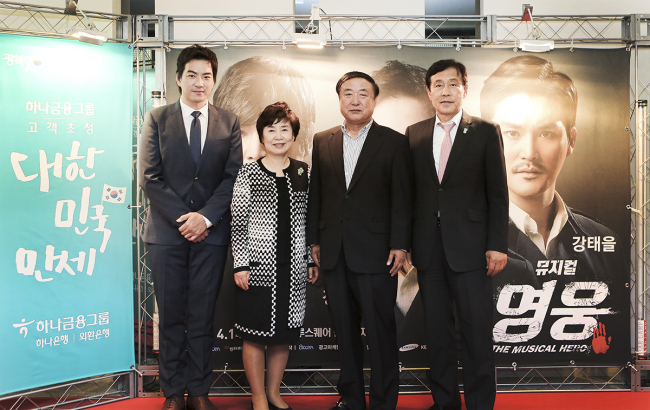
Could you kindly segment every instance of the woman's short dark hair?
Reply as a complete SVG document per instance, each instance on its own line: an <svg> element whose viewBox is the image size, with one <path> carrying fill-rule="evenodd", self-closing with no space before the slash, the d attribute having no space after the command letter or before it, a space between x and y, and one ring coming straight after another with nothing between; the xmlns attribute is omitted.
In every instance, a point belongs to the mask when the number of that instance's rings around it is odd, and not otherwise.
<svg viewBox="0 0 650 410"><path fill-rule="evenodd" d="M292 129L294 140L295 141L298 135L300 128L300 123L299 119L289 107L287 103L283 101L280 101L267 106L260 115L257 120L256 127L260 141L263 145L263 131L265 127L273 125L286 119L290 124Z"/></svg>

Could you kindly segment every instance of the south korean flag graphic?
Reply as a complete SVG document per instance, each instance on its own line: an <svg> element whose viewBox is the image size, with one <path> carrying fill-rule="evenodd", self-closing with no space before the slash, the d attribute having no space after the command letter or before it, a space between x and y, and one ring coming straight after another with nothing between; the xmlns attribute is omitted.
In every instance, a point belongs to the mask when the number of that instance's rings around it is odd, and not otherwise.
<svg viewBox="0 0 650 410"><path fill-rule="evenodd" d="M127 187L115 187L105 184L104 183L102 202L120 203L124 203L127 190Z"/></svg>

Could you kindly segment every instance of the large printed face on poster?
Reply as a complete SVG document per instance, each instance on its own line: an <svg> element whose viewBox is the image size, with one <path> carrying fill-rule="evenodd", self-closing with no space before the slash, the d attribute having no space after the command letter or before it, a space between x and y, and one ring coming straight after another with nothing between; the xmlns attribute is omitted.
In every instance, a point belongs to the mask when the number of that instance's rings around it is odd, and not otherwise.
<svg viewBox="0 0 650 410"><path fill-rule="evenodd" d="M266 105L281 100L288 103L301 120L301 132L291 156L309 161L313 134L342 123L335 86L342 74L355 70L370 73L381 87L373 117L377 122L403 132L408 125L435 115L425 87L426 68L439 59L454 58L464 63L468 70L468 91L462 107L469 113L501 124L511 204L508 266L494 278L494 347L499 365L556 364L625 363L629 350L628 248L629 244L629 169L628 160L629 54L623 50L560 50L541 55L514 53L509 49L435 49L415 47L352 47L318 50L281 49L274 47L214 49L219 58L219 72L213 102L240 115L245 162L265 155L253 128L258 115ZM423 330L422 306L417 287L417 272L415 268L400 276L396 315L401 359L405 367L425 364L426 343ZM304 354L304 362L319 364L337 359L335 339L322 288L310 286L306 320L297 349ZM230 352L237 341L230 339L226 298L230 274L226 278L218 309L226 319L217 325ZM179 51L173 49L169 55L168 84L173 84L173 65ZM177 100L176 90L170 87L168 102ZM290 361L300 362L301 353L295 352Z"/></svg>
<svg viewBox="0 0 650 410"><path fill-rule="evenodd" d="M506 267L493 281L495 302L493 335L495 352L500 359L526 365L539 365L549 361L567 364L572 361L583 364L601 363L622 364L629 349L628 300L626 250L618 235L604 223L589 215L592 206L585 209L573 208L569 193L558 189L560 177L569 158L580 146L580 125L577 121L579 84L547 59L531 55L523 55L506 60L495 69L484 83L480 96L481 112L484 117L498 123L502 130L510 204L508 263ZM582 195L589 195L593 185L601 182L588 175L571 175L575 179L580 178L588 189L580 190ZM602 135L589 142L598 144L609 135ZM603 155L594 158L601 162Z"/></svg>

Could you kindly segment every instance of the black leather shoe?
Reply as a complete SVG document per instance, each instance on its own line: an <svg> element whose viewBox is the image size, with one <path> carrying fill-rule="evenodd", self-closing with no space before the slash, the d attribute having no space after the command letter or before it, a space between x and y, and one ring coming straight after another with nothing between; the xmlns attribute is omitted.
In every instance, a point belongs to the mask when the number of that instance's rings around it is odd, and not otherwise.
<svg viewBox="0 0 650 410"><path fill-rule="evenodd" d="M184 410L186 409L185 405L185 401L184 397L183 397L173 396L175 397L170 397L166 399L164 403L163 402L162 410Z"/></svg>
<svg viewBox="0 0 650 410"><path fill-rule="evenodd" d="M283 408L278 407L273 404L267 399L269 410L293 410L291 407Z"/></svg>
<svg viewBox="0 0 650 410"><path fill-rule="evenodd" d="M348 409L346 405L346 403L345 399L342 398L338 400L338 401L334 406L328 410L343 410Z"/></svg>
<svg viewBox="0 0 650 410"><path fill-rule="evenodd" d="M216 406L210 401L208 395L206 394L201 396L188 396L187 401L186 410L217 410Z"/></svg>

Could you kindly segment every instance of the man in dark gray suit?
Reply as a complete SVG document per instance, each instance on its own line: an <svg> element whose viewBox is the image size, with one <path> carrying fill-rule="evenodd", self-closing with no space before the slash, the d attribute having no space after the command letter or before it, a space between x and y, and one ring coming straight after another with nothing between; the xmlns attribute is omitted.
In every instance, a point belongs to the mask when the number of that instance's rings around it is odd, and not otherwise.
<svg viewBox="0 0 650 410"><path fill-rule="evenodd" d="M222 279L230 233L230 206L234 182L242 161L240 126L237 117L228 111L209 105L208 100L213 88L218 66L216 55L209 49L195 45L183 50L178 57L176 78L181 94L181 99L174 104L155 109L146 113L139 149L139 183L151 202L144 233L144 240L147 244L159 313L160 343L160 385L166 397L164 409L186 409L184 395L188 392L187 409L216 409L207 396L212 379L210 359L214 336L213 322L216 299Z"/></svg>
<svg viewBox="0 0 650 410"><path fill-rule="evenodd" d="M372 117L379 88L371 77L364 73L353 71L342 76L336 87L341 113L345 120L343 125L315 134L307 218L307 242L312 245L312 257L323 270L327 297L337 336L341 371L337 387L342 399L331 409L363 410L365 406L361 320L363 316L367 344L370 350L371 374L369 401L371 410L394 410L398 401L399 373L394 310L397 292L397 273L406 260L406 253L410 248L411 226L411 191L412 171L408 140L404 135L374 122Z"/></svg>
<svg viewBox="0 0 650 410"><path fill-rule="evenodd" d="M466 66L454 60L439 60L428 69L426 80L427 93L437 113L434 117L409 126L406 131L410 144L415 176L412 254L413 265L418 268L418 278L425 314L427 350L429 356L431 391L435 403L432 410L461 410L461 401L457 380L457 360L453 308L455 304L461 332L464 391L467 410L493 409L496 393L495 368L492 347L492 293L491 278L503 269L507 262L508 194L502 140L498 125L467 114L461 109L468 90Z"/></svg>

